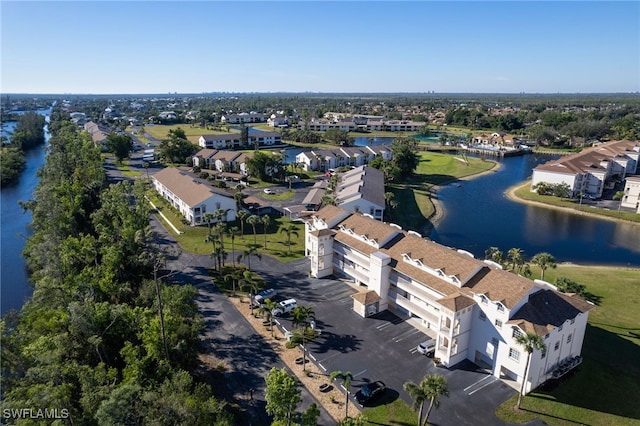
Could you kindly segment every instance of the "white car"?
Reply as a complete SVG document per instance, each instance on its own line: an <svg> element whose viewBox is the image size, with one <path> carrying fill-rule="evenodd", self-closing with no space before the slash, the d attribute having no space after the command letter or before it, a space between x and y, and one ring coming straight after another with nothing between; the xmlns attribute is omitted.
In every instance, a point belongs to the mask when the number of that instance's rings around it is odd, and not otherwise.
<svg viewBox="0 0 640 426"><path fill-rule="evenodd" d="M266 194L275 194L275 191L273 189L269 188L266 188L262 191Z"/></svg>
<svg viewBox="0 0 640 426"><path fill-rule="evenodd" d="M272 315L276 316L280 316L291 311L292 310L296 307L297 307L297 301L294 299L288 299L279 303L277 307L272 311Z"/></svg>
<svg viewBox="0 0 640 426"><path fill-rule="evenodd" d="M430 339L420 344L419 344L416 349L420 353L424 355L431 356L433 356L435 352L436 345L436 341L434 339Z"/></svg>

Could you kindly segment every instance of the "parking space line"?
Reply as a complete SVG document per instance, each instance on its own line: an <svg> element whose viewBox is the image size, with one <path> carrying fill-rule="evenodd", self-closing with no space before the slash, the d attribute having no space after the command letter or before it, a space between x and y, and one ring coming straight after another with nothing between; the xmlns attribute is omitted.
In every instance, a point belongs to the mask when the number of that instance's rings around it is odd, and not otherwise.
<svg viewBox="0 0 640 426"><path fill-rule="evenodd" d="M386 323L385 323L381 325L376 327L378 330L382 330L382 329L387 327L391 325L392 324L388 322Z"/></svg>
<svg viewBox="0 0 640 426"><path fill-rule="evenodd" d="M365 369L360 372L354 375L353 374L353 378L354 378L366 372L368 370L366 369Z"/></svg>
<svg viewBox="0 0 640 426"><path fill-rule="evenodd" d="M488 386L496 381L498 379L494 376L489 376L495 379L488 382L479 388L474 390L473 391L468 394L471 395Z"/></svg>
<svg viewBox="0 0 640 426"><path fill-rule="evenodd" d="M313 359L314 362L318 360L312 355L314 354L309 353L309 357Z"/></svg>
<svg viewBox="0 0 640 426"><path fill-rule="evenodd" d="M410 330L399 335L392 339L393 341L397 343L414 334L422 332L420 330L414 329L412 330Z"/></svg>
<svg viewBox="0 0 640 426"><path fill-rule="evenodd" d="M320 363L317 364L322 368L322 370L326 372L328 370Z"/></svg>
<svg viewBox="0 0 640 426"><path fill-rule="evenodd" d="M466 393L466 391L491 377L493 376L486 376L480 379L463 389Z"/></svg>

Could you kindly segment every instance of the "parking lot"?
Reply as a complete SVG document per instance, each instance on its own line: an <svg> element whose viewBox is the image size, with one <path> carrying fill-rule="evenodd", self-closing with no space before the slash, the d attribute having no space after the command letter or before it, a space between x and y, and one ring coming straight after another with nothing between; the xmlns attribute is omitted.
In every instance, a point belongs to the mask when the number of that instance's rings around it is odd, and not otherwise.
<svg viewBox="0 0 640 426"><path fill-rule="evenodd" d="M496 407L515 393L514 389L468 361L459 364L450 369L435 367L431 359L417 352L416 346L430 337L406 321L387 311L368 318L362 318L353 311L351 295L359 290L340 280L307 278L308 260L304 259L284 265L274 260L265 258L256 269L265 277L269 285L278 290L278 298L295 298L300 306L310 306L314 309L316 326L321 332L319 337L306 345L310 358L327 374L337 370L351 372L354 378L351 391L353 395L363 384L378 380L384 381L388 389L384 396L378 403L383 404L399 398L412 405L410 397L403 391L403 384L408 381L419 383L426 374L440 373L447 377L450 394L449 398L442 398L440 409L432 412L430 420L437 424L484 425L505 425L493 414ZM288 315L277 318L280 327L287 330L292 329Z"/></svg>

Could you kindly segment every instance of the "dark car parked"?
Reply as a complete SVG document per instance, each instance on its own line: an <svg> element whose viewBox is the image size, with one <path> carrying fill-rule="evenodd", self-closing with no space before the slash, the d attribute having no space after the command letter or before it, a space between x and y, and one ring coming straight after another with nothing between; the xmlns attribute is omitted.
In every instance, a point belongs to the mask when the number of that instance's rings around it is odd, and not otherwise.
<svg viewBox="0 0 640 426"><path fill-rule="evenodd" d="M384 394L386 388L385 384L381 381L377 381L365 385L361 387L359 391L355 394L355 398L359 405L363 407L368 404L374 401L380 397Z"/></svg>

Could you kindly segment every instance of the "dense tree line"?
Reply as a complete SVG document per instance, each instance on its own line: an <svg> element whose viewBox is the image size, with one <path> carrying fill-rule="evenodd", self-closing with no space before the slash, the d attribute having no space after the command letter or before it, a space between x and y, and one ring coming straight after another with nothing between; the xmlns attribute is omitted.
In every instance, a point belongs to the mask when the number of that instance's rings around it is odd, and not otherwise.
<svg viewBox="0 0 640 426"><path fill-rule="evenodd" d="M33 111L29 111L19 116L17 125L9 143L5 144L5 140L2 140L2 147L0 151L0 186L11 184L17 181L26 164L23 151L31 149L44 143L45 139L44 129L45 123L45 117Z"/></svg>
<svg viewBox="0 0 640 426"><path fill-rule="evenodd" d="M32 297L19 312L9 314L0 322L2 337L1 359L3 394L2 409L57 409L65 415L59 424L106 425L183 424L219 425L232 424L223 403L214 398L210 388L194 378L202 322L194 302L195 290L192 286L167 285L163 279L164 255L150 230L148 205L144 200L144 183L140 181L107 185L100 155L88 135L70 123L56 124L47 161L40 173L40 183L34 193L34 199L23 204L33 215L33 231L24 252L34 288ZM32 419L22 419L15 424L36 424Z"/></svg>

